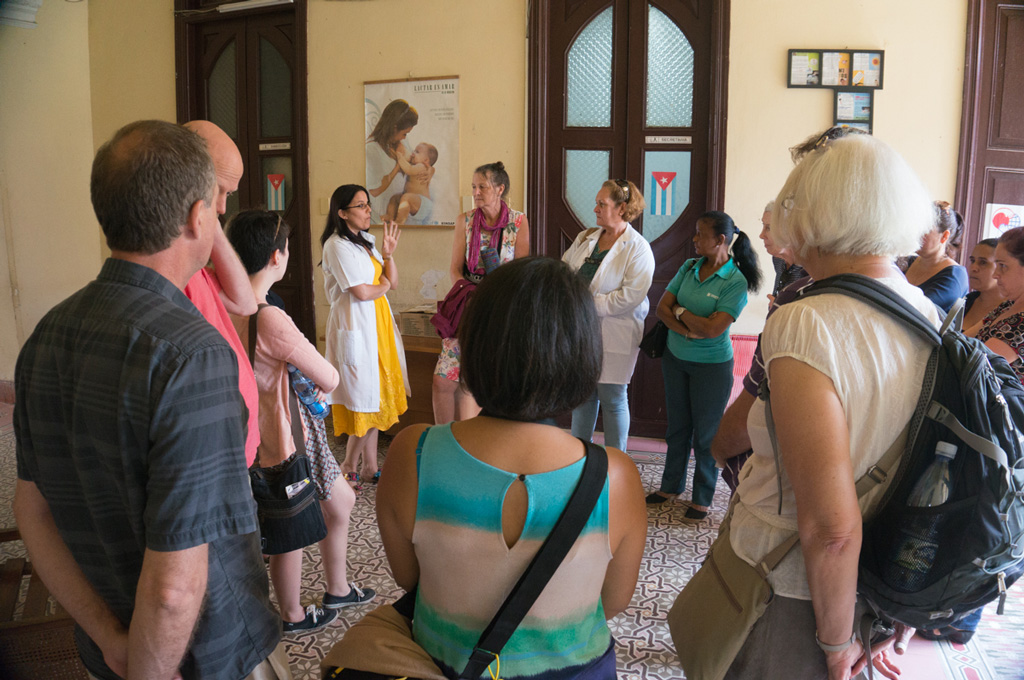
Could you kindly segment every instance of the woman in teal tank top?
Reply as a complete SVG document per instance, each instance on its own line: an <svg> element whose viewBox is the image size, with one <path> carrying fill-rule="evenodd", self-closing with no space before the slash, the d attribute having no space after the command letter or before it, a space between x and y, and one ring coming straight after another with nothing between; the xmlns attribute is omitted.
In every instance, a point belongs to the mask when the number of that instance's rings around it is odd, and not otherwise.
<svg viewBox="0 0 1024 680"><path fill-rule="evenodd" d="M565 264L549 258L524 258L501 267L483 281L466 311L460 331L463 382L483 409L479 417L442 426L415 425L400 432L390 448L378 490L377 512L381 535L395 579L404 589L418 588L413 635L447 676L454 678L463 670L474 644L557 521L581 475L586 446L556 426L552 418L581 404L594 391L601 366L600 334L592 297L583 282ZM626 609L634 592L646 536L647 518L642 487L635 465L623 452L608 448L608 475L605 487L580 536L547 587L499 655L501 678L587 679L615 677L614 645L606 620Z"/></svg>

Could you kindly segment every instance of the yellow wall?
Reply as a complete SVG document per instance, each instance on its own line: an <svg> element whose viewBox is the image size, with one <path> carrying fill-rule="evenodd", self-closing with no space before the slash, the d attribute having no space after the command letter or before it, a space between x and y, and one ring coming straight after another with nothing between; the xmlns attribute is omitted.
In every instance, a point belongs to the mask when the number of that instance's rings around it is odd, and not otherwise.
<svg viewBox="0 0 1024 680"><path fill-rule="evenodd" d="M460 194L468 195L473 167L502 159L508 169L512 185L510 205L522 210L525 168L526 0L487 2L460 0L379 0L375 2L329 2L314 0L309 4L309 113L311 222L314 235L314 261L319 262L319 237L327 217L322 205L338 185L365 181L363 98L363 81L458 74L460 86ZM393 307L400 310L423 302L421 276L430 269L447 273L451 250L452 228L404 227L396 257L400 270L400 289L388 295ZM316 268L318 333L323 334L328 308L323 293L321 272ZM446 277L436 288L442 298L450 285Z"/></svg>
<svg viewBox="0 0 1024 680"><path fill-rule="evenodd" d="M141 119L156 119L174 121L176 116L176 98L173 0L101 0L93 0L89 5L89 73L92 91L91 101L94 148L98 148L126 123Z"/></svg>
<svg viewBox="0 0 1024 680"><path fill-rule="evenodd" d="M0 26L0 226L4 230L0 243L0 380L12 379L17 353L29 333L48 309L92 279L100 265L98 229L89 199L89 176L93 153L88 40L88 3L45 2L37 14L37 29Z"/></svg>
<svg viewBox="0 0 1024 680"><path fill-rule="evenodd" d="M94 276L101 260L100 237L88 200L88 174L94 149L125 123L141 117L175 119L173 0L94 0L90 3L44 2L35 30L0 26L0 222L0 380L11 378L17 348L45 310ZM863 0L858 3L822 0L812 7L795 0L732 0L725 208L756 241L762 204L774 195L791 167L787 147L832 122L831 92L786 89L786 50L791 47L881 48L886 51L885 89L876 94L875 131L904 154L938 198L951 198L955 182L966 15L961 0ZM501 158L510 170L512 207L523 208L525 170L526 0L466 0L343 2L310 0L308 35L311 228L316 242L326 216L320 207L337 185L364 180L362 85L367 80L455 74L460 75L460 182L466 195L474 166ZM399 250L401 285L391 298L396 309L420 301L420 278L427 269L447 270L451 240L450 228L405 228ZM759 332L766 308L759 294L733 328L736 333ZM315 288L320 329L327 317L319 271ZM404 29L389 37L396 18L425 38L416 41ZM15 316L11 264L20 294L20 316Z"/></svg>
<svg viewBox="0 0 1024 680"><path fill-rule="evenodd" d="M856 4L840 0L820 0L812 4L789 0L732 0L730 48L725 209L757 243L769 284L773 277L770 260L756 237L764 204L775 196L792 167L787 148L832 124L832 90L792 90L786 87L788 48L876 48L885 50L883 89L875 93L874 134L897 149L920 175L936 199L953 200L958 150L966 27L966 3L961 0L865 0ZM763 293L752 300L733 329L733 333L759 333L768 305Z"/></svg>

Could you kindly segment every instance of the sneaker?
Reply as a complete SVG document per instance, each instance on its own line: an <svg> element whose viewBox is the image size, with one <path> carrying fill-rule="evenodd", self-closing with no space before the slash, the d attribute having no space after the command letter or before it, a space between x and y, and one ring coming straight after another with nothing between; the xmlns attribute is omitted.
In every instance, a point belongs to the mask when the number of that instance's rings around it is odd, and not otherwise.
<svg viewBox="0 0 1024 680"><path fill-rule="evenodd" d="M319 607L314 604L309 604L306 609L306 616L302 621L298 622L282 621L283 632L301 632L317 630L324 627L337 618L338 612L333 610L326 610Z"/></svg>
<svg viewBox="0 0 1024 680"><path fill-rule="evenodd" d="M354 472L344 474L344 478L355 491L361 491L363 487L360 482L360 478L359 473Z"/></svg>
<svg viewBox="0 0 1024 680"><path fill-rule="evenodd" d="M350 593L345 596L339 596L333 595L325 591L322 600L322 605L325 609L332 610L336 610L344 607L364 604L372 601L375 597L375 591L370 588L359 588L353 583L349 583L350 589Z"/></svg>

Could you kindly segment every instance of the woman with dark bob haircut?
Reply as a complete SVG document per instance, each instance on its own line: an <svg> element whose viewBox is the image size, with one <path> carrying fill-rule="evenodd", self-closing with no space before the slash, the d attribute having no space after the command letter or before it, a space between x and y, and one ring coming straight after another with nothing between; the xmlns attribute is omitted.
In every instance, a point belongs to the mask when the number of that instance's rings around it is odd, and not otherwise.
<svg viewBox="0 0 1024 680"><path fill-rule="evenodd" d="M461 672L477 639L550 532L580 478L587 445L557 427L551 418L579 405L594 392L601 367L601 342L593 299L586 285L568 266L554 259L531 257L505 264L483 280L470 303L459 330L464 382L483 410L477 418L431 427L416 425L403 430L390 446L377 497L378 522L387 557L397 583L407 590L418 588L412 634L449 678ZM606 620L626 609L634 592L646 536L647 518L639 476L632 461L618 449L608 449L608 480L583 532L541 596L502 650L500 671L503 678L546 677L555 670L560 678L615 678L614 644Z"/></svg>

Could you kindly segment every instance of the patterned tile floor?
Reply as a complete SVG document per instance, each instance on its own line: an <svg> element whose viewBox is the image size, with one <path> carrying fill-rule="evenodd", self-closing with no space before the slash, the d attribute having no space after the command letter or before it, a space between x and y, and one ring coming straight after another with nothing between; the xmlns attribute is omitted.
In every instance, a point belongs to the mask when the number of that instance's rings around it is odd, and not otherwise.
<svg viewBox="0 0 1024 680"><path fill-rule="evenodd" d="M695 527L681 523L682 505L670 502L650 510L648 541L637 593L629 609L609 623L618 642L619 677L625 680L663 680L683 678L663 621L680 587L692 576L715 536L726 506L726 488L720 484L709 521ZM987 611L978 634L967 646L933 643L915 638L901 663L905 680L961 679L966 680L1024 680L1024 587L1011 588L1006 616L994 616L994 607ZM375 486L368 485L356 503L350 530L349 565L350 579L378 590L378 599L370 606L344 610L335 623L322 631L288 636L288 647L296 680L319 679L318 664L323 655L371 606L394 600L400 593L389 572L374 517ZM10 509L14 484L14 440L8 405L0 404L0 527L14 524ZM307 548L303 582L303 596L307 602L319 598L324 589L317 546ZM653 488L659 480L664 457L656 452L637 452L634 456L647 488ZM24 552L19 544L0 552L0 560ZM339 459L343 458L344 446L330 441ZM388 437L381 437L381 451L386 451Z"/></svg>

